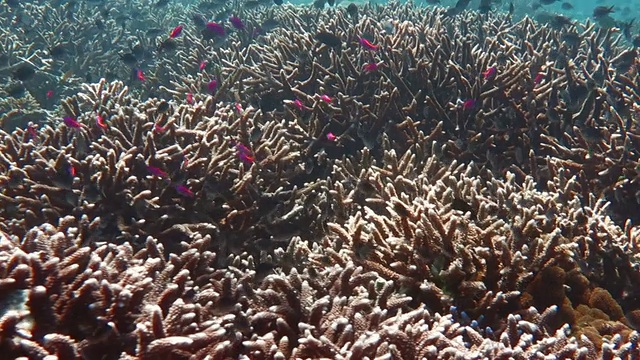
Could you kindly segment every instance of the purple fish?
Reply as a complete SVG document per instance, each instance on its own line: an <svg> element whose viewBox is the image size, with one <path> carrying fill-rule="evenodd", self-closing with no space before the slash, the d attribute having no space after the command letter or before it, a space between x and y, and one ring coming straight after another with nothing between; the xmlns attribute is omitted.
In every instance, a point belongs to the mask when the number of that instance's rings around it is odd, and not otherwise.
<svg viewBox="0 0 640 360"><path fill-rule="evenodd" d="M151 175L163 178L167 177L168 175L166 172L161 169L157 167L151 166L147 166L147 170Z"/></svg>
<svg viewBox="0 0 640 360"><path fill-rule="evenodd" d="M215 93L217 89L217 81L214 79L212 79L212 80L208 82L207 87L208 91L212 94L216 94Z"/></svg>
<svg viewBox="0 0 640 360"><path fill-rule="evenodd" d="M180 195L185 197L192 198L195 196L193 192L188 186L181 184L180 185L176 185L175 189Z"/></svg>
<svg viewBox="0 0 640 360"><path fill-rule="evenodd" d="M225 35L225 31L224 27L220 24L213 22L208 22L205 26L205 30L212 34L220 36L224 36Z"/></svg>
<svg viewBox="0 0 640 360"><path fill-rule="evenodd" d="M243 144L237 142L236 146L237 154L240 160L245 163L250 164L254 162L255 162L255 156L254 156L249 148Z"/></svg>
<svg viewBox="0 0 640 360"><path fill-rule="evenodd" d="M235 16L231 16L230 18L229 16L229 21L234 28L240 30L244 30L245 26L243 22L239 17Z"/></svg>
<svg viewBox="0 0 640 360"><path fill-rule="evenodd" d="M471 110L475 108L476 106L476 100L474 99L467 99L467 100L463 102L463 109L466 110Z"/></svg>
<svg viewBox="0 0 640 360"><path fill-rule="evenodd" d="M63 121L65 125L71 128L78 129L84 126L72 117L70 117L68 116L63 118Z"/></svg>

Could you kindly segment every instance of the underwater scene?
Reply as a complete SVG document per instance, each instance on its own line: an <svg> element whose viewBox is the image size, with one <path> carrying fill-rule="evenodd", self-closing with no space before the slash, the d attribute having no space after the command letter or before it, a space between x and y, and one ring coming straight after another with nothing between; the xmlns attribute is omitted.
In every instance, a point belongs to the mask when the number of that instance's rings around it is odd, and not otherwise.
<svg viewBox="0 0 640 360"><path fill-rule="evenodd" d="M617 0L424 0L411 1L255 0L0 0L0 360L361 359L640 359L640 2Z"/></svg>

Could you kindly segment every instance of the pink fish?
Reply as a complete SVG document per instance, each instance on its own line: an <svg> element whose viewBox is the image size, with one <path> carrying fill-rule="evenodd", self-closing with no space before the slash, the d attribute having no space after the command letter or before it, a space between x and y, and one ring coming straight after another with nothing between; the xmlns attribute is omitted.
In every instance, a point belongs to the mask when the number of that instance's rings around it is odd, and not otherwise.
<svg viewBox="0 0 640 360"><path fill-rule="evenodd" d="M233 27L239 30L244 30L245 26L243 22L239 17L235 16L231 16L230 18L229 16L229 21Z"/></svg>
<svg viewBox="0 0 640 360"><path fill-rule="evenodd" d="M30 122L26 129L27 134L29 138L36 140L38 135L37 128L37 126Z"/></svg>
<svg viewBox="0 0 640 360"><path fill-rule="evenodd" d="M96 125L104 130L105 130L109 127L108 126L105 122L102 116L98 114L97 116L96 114Z"/></svg>
<svg viewBox="0 0 640 360"><path fill-rule="evenodd" d="M306 108L300 99L295 99L294 102L295 106L301 111L305 110Z"/></svg>
<svg viewBox="0 0 640 360"><path fill-rule="evenodd" d="M241 104L239 103L235 103L234 108L235 106L235 110L239 113L242 113L243 112L243 108Z"/></svg>
<svg viewBox="0 0 640 360"><path fill-rule="evenodd" d="M156 123L154 126L154 132L160 134L166 132L166 129L167 131L169 125L168 124L164 126L164 127Z"/></svg>
<svg viewBox="0 0 640 360"><path fill-rule="evenodd" d="M181 184L175 186L176 191L182 196L189 198L193 198L195 196L193 192L188 186Z"/></svg>
<svg viewBox="0 0 640 360"><path fill-rule="evenodd" d="M463 104L463 109L466 110L471 110L475 108L476 104L476 100L474 99L467 99Z"/></svg>
<svg viewBox="0 0 640 360"><path fill-rule="evenodd" d="M365 49L369 50L374 51L378 50L380 46L372 43L368 40L365 38L361 37L359 38L359 42Z"/></svg>
<svg viewBox="0 0 640 360"><path fill-rule="evenodd" d="M494 78L497 73L497 69L495 66L491 66L493 67L490 67L485 71L482 73L485 80L488 80Z"/></svg>
<svg viewBox="0 0 640 360"><path fill-rule="evenodd" d="M170 38L175 38L179 36L182 32L183 28L183 25L178 25L172 30L170 34Z"/></svg>
<svg viewBox="0 0 640 360"><path fill-rule="evenodd" d="M253 154L249 148L243 144L239 143L238 142L235 146L237 151L237 155L242 162L250 164L254 162L255 162L255 158Z"/></svg>
<svg viewBox="0 0 640 360"><path fill-rule="evenodd" d="M215 93L217 89L217 81L214 79L213 79L208 82L207 87L208 91L212 94L216 94Z"/></svg>
<svg viewBox="0 0 640 360"><path fill-rule="evenodd" d="M379 67L377 63L373 62L372 63L368 63L363 66L363 71L368 72L373 72L377 71Z"/></svg>
<svg viewBox="0 0 640 360"><path fill-rule="evenodd" d="M71 117L68 116L63 118L63 121L65 125L71 128L78 129L84 126L84 125L80 123L75 119L72 117Z"/></svg>
<svg viewBox="0 0 640 360"><path fill-rule="evenodd" d="M146 168L149 173L150 174L161 178L165 178L169 175L166 172L161 169L157 167L151 166L147 166Z"/></svg>
<svg viewBox="0 0 640 360"><path fill-rule="evenodd" d="M324 101L326 103L331 103L333 101L331 97L325 94L324 94L320 96L320 100Z"/></svg>
<svg viewBox="0 0 640 360"><path fill-rule="evenodd" d="M200 62L199 67L199 71L203 71L206 67L208 65L208 61L204 60Z"/></svg>
<svg viewBox="0 0 640 360"><path fill-rule="evenodd" d="M213 22L207 22L205 26L205 31L206 31L211 34L220 36L224 36L225 35L225 31L224 27L220 24Z"/></svg>
<svg viewBox="0 0 640 360"><path fill-rule="evenodd" d="M329 141L333 141L332 142L336 140L336 138L337 138L335 134L331 132L330 132L328 133L327 133L326 137Z"/></svg>
<svg viewBox="0 0 640 360"><path fill-rule="evenodd" d="M544 78L544 74L542 73L537 73L534 80L534 85L538 85Z"/></svg>
<svg viewBox="0 0 640 360"><path fill-rule="evenodd" d="M138 80L141 81L145 81L146 79L144 74L142 70L140 69L136 69L135 71L135 75Z"/></svg>
<svg viewBox="0 0 640 360"><path fill-rule="evenodd" d="M46 93L46 98L49 99L53 97L54 95L54 91L52 90L48 90Z"/></svg>
<svg viewBox="0 0 640 360"><path fill-rule="evenodd" d="M193 94L189 92L188 94L187 92L186 99L187 103L191 105L192 104L194 103Z"/></svg>

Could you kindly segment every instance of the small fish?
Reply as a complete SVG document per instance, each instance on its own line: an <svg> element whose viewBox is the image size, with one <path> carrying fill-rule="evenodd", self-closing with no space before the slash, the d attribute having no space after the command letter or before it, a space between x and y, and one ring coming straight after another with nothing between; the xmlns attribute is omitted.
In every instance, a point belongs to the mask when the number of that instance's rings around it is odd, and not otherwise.
<svg viewBox="0 0 640 360"><path fill-rule="evenodd" d="M65 125L71 128L78 129L83 127L84 125L80 123L75 119L73 117L67 116L63 118L63 121Z"/></svg>
<svg viewBox="0 0 640 360"><path fill-rule="evenodd" d="M239 103L235 103L234 107L237 112L239 113L243 113L243 108L241 104Z"/></svg>
<svg viewBox="0 0 640 360"><path fill-rule="evenodd" d="M195 195L191 189L188 186L181 184L177 185L176 184L175 188L178 194L185 197L189 198L193 198Z"/></svg>
<svg viewBox="0 0 640 360"><path fill-rule="evenodd" d="M598 18L606 16L610 14L611 13L615 12L614 7L615 6L606 7L608 6L598 6L594 8L593 13L593 18Z"/></svg>
<svg viewBox="0 0 640 360"><path fill-rule="evenodd" d="M243 144L238 142L235 146L237 151L237 155L242 162L245 163L250 164L254 162L255 162L255 158L253 154L249 148Z"/></svg>
<svg viewBox="0 0 640 360"><path fill-rule="evenodd" d="M156 109L157 113L164 113L169 110L170 106L170 105L167 101L163 100L162 100Z"/></svg>
<svg viewBox="0 0 640 360"><path fill-rule="evenodd" d="M544 78L545 75L542 73L537 73L534 79L534 85L538 85Z"/></svg>
<svg viewBox="0 0 640 360"><path fill-rule="evenodd" d="M563 2L565 3L562 3L561 8L564 10L572 10L574 8L573 5L567 2Z"/></svg>
<svg viewBox="0 0 640 360"><path fill-rule="evenodd" d="M147 172L153 176L159 177L160 178L164 178L168 177L168 174L164 171L161 169L157 167L148 165L147 167L146 165Z"/></svg>
<svg viewBox="0 0 640 360"><path fill-rule="evenodd" d="M158 52L168 51L170 52L176 50L178 46L178 44L176 40L172 38L167 38L159 44L158 48Z"/></svg>
<svg viewBox="0 0 640 360"><path fill-rule="evenodd" d="M368 63L363 66L363 71L368 72L374 72L378 70L379 66L377 63L373 62L369 63Z"/></svg>
<svg viewBox="0 0 640 360"><path fill-rule="evenodd" d="M212 94L216 94L215 93L217 89L217 81L214 79L213 79L208 82L207 87L208 91Z"/></svg>
<svg viewBox="0 0 640 360"><path fill-rule="evenodd" d="M24 81L26 81L32 78L35 74L35 69L30 65L26 63L23 63L15 69L12 73L12 77L17 80Z"/></svg>
<svg viewBox="0 0 640 360"><path fill-rule="evenodd" d="M128 53L120 54L119 55L120 58L126 65L131 66L135 65L138 61L137 57L132 53L130 52L126 52Z"/></svg>
<svg viewBox="0 0 640 360"><path fill-rule="evenodd" d="M202 30L202 34L205 39L212 39L216 37L220 37L225 35L225 31L224 27L220 24L213 22L207 22L204 29Z"/></svg>
<svg viewBox="0 0 640 360"><path fill-rule="evenodd" d="M351 3L348 5L346 10L350 17L357 21L357 20L359 13L358 7L355 3Z"/></svg>
<svg viewBox="0 0 640 360"><path fill-rule="evenodd" d="M340 38L337 36L329 32L323 32L325 31L321 32L320 32L315 35L315 39L324 44L330 47L339 48L342 46L342 42Z"/></svg>
<svg viewBox="0 0 640 360"><path fill-rule="evenodd" d="M306 105L305 107L301 100L295 98L294 103L299 110L302 111L306 109Z"/></svg>
<svg viewBox="0 0 640 360"><path fill-rule="evenodd" d="M65 45L63 44L58 44L54 46L49 48L49 55L54 59L58 60L64 57L66 53Z"/></svg>
<svg viewBox="0 0 640 360"><path fill-rule="evenodd" d="M204 60L200 62L199 67L199 71L203 71L207 66L208 65L208 61Z"/></svg>
<svg viewBox="0 0 640 360"><path fill-rule="evenodd" d="M468 99L462 103L464 104L462 105L464 110L471 110L475 108L476 104L476 100L474 99Z"/></svg>
<svg viewBox="0 0 640 360"><path fill-rule="evenodd" d="M245 25L241 19L239 17L235 16L231 16L228 20L235 29L239 30L243 30L245 29Z"/></svg>
<svg viewBox="0 0 640 360"><path fill-rule="evenodd" d="M171 31L169 36L173 39L174 38L178 37L182 32L183 28L183 25L178 25Z"/></svg>
<svg viewBox="0 0 640 360"><path fill-rule="evenodd" d="M97 115L96 116L96 125L104 130L108 129L108 125L105 122L104 118L99 114Z"/></svg>
<svg viewBox="0 0 640 360"><path fill-rule="evenodd" d="M193 105L194 101L193 94L190 92L186 94L186 102L191 105L192 103Z"/></svg>
<svg viewBox="0 0 640 360"><path fill-rule="evenodd" d="M327 140L332 141L332 142L336 140L337 136L334 133L330 132L326 135Z"/></svg>
<svg viewBox="0 0 640 360"><path fill-rule="evenodd" d="M26 129L26 132L28 136L28 138L32 139L37 140L38 135L37 126L32 123L29 123Z"/></svg>
<svg viewBox="0 0 640 360"><path fill-rule="evenodd" d="M494 66L492 66L490 67L482 73L485 80L488 80L494 78L497 73L497 68Z"/></svg>
<svg viewBox="0 0 640 360"><path fill-rule="evenodd" d="M54 95L54 91L52 90L48 90L46 93L46 97L47 99L51 99Z"/></svg>
<svg viewBox="0 0 640 360"><path fill-rule="evenodd" d="M164 127L156 123L155 125L154 123L154 132L160 134L165 133L169 126L168 124L164 126Z"/></svg>
<svg viewBox="0 0 640 360"><path fill-rule="evenodd" d="M135 69L135 76L137 80L144 82L146 79L144 74L142 70L140 69Z"/></svg>
<svg viewBox="0 0 640 360"><path fill-rule="evenodd" d="M320 100L324 101L325 103L329 103L329 105L333 101L331 97L325 94L324 94L320 96Z"/></svg>
<svg viewBox="0 0 640 360"><path fill-rule="evenodd" d="M371 43L368 39L361 37L359 37L359 42L365 49L373 51L377 51L379 49L380 45L378 45Z"/></svg>

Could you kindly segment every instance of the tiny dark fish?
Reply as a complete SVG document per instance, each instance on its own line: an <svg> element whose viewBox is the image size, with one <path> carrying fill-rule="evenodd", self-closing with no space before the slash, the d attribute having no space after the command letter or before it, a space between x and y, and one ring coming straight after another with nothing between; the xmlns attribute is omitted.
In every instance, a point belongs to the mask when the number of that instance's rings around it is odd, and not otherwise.
<svg viewBox="0 0 640 360"><path fill-rule="evenodd" d="M170 107L169 103L167 101L163 100L157 107L157 109L156 109L158 113L164 113L168 111Z"/></svg>
<svg viewBox="0 0 640 360"><path fill-rule="evenodd" d="M144 55L144 46L140 43L138 43L132 47L131 48L131 54L132 54L138 58L142 58Z"/></svg>
<svg viewBox="0 0 640 360"><path fill-rule="evenodd" d="M615 6L606 7L608 6L598 6L594 8L593 13L593 17L596 18L603 17L612 13L615 12L614 7Z"/></svg>
<svg viewBox="0 0 640 360"><path fill-rule="evenodd" d="M330 47L336 47L338 48L342 46L342 42L340 38L334 34L329 32L324 32L324 31L316 34L315 39L324 44Z"/></svg>
<svg viewBox="0 0 640 360"><path fill-rule="evenodd" d="M465 201L461 199L456 197L452 202L452 209L460 211L464 213L469 212L471 215L471 219L475 219L476 217L476 213L473 207Z"/></svg>
<svg viewBox="0 0 640 360"><path fill-rule="evenodd" d="M481 0L478 9L479 12L483 14L487 14L488 13L492 10L491 5L491 0Z"/></svg>
<svg viewBox="0 0 640 360"><path fill-rule="evenodd" d="M335 4L335 0L327 0L327 4L330 6L334 6Z"/></svg>
<svg viewBox="0 0 640 360"><path fill-rule="evenodd" d="M562 3L561 8L565 10L572 10L574 8L572 4L567 2L563 2L565 3Z"/></svg>
<svg viewBox="0 0 640 360"><path fill-rule="evenodd" d="M558 0L540 0L539 3L543 5L549 5L554 3Z"/></svg>
<svg viewBox="0 0 640 360"><path fill-rule="evenodd" d="M17 80L24 81L26 81L32 78L35 74L35 69L30 65L26 63L23 63L15 69L12 73L12 77Z"/></svg>
<svg viewBox="0 0 640 360"><path fill-rule="evenodd" d="M274 4L277 5L281 5L283 4L283 0L273 0Z"/></svg>
<svg viewBox="0 0 640 360"><path fill-rule="evenodd" d="M638 47L640 47L640 35L636 35L632 40L632 42L633 46Z"/></svg>
<svg viewBox="0 0 640 360"><path fill-rule="evenodd" d="M172 38L167 38L160 43L158 47L158 52L171 51L172 51L176 50L178 45L176 40Z"/></svg>
<svg viewBox="0 0 640 360"><path fill-rule="evenodd" d="M26 93L26 89L22 83L20 82L13 82L3 89L10 96L15 98L19 98L23 97Z"/></svg>
<svg viewBox="0 0 640 360"><path fill-rule="evenodd" d="M554 15L550 18L549 23L549 25L553 28L558 30L565 26L569 26L574 24L573 23L569 17L562 15Z"/></svg>
<svg viewBox="0 0 640 360"><path fill-rule="evenodd" d="M128 53L121 54L119 55L121 60L127 65L130 66L134 66L138 61L137 57L132 53L130 52L126 52Z"/></svg>
<svg viewBox="0 0 640 360"><path fill-rule="evenodd" d="M64 44L58 44L49 48L49 55L54 59L58 60L62 58L66 55L66 48Z"/></svg>
<svg viewBox="0 0 640 360"><path fill-rule="evenodd" d="M354 3L350 3L347 7L346 11L352 18L357 19L359 11L358 10L358 6L355 4Z"/></svg>
<svg viewBox="0 0 640 360"><path fill-rule="evenodd" d="M440 0L426 0L426 3L429 4L433 5L440 4Z"/></svg>
<svg viewBox="0 0 640 360"><path fill-rule="evenodd" d="M326 1L327 0L314 0L313 3L313 7L317 9L323 9L325 5Z"/></svg>
<svg viewBox="0 0 640 360"><path fill-rule="evenodd" d="M191 15L191 19L196 26L201 27L205 27L207 22L207 18L203 15L198 13L194 13L196 14Z"/></svg>
<svg viewBox="0 0 640 360"><path fill-rule="evenodd" d="M157 8L164 7L168 5L169 4L169 0L159 0L153 5Z"/></svg>

